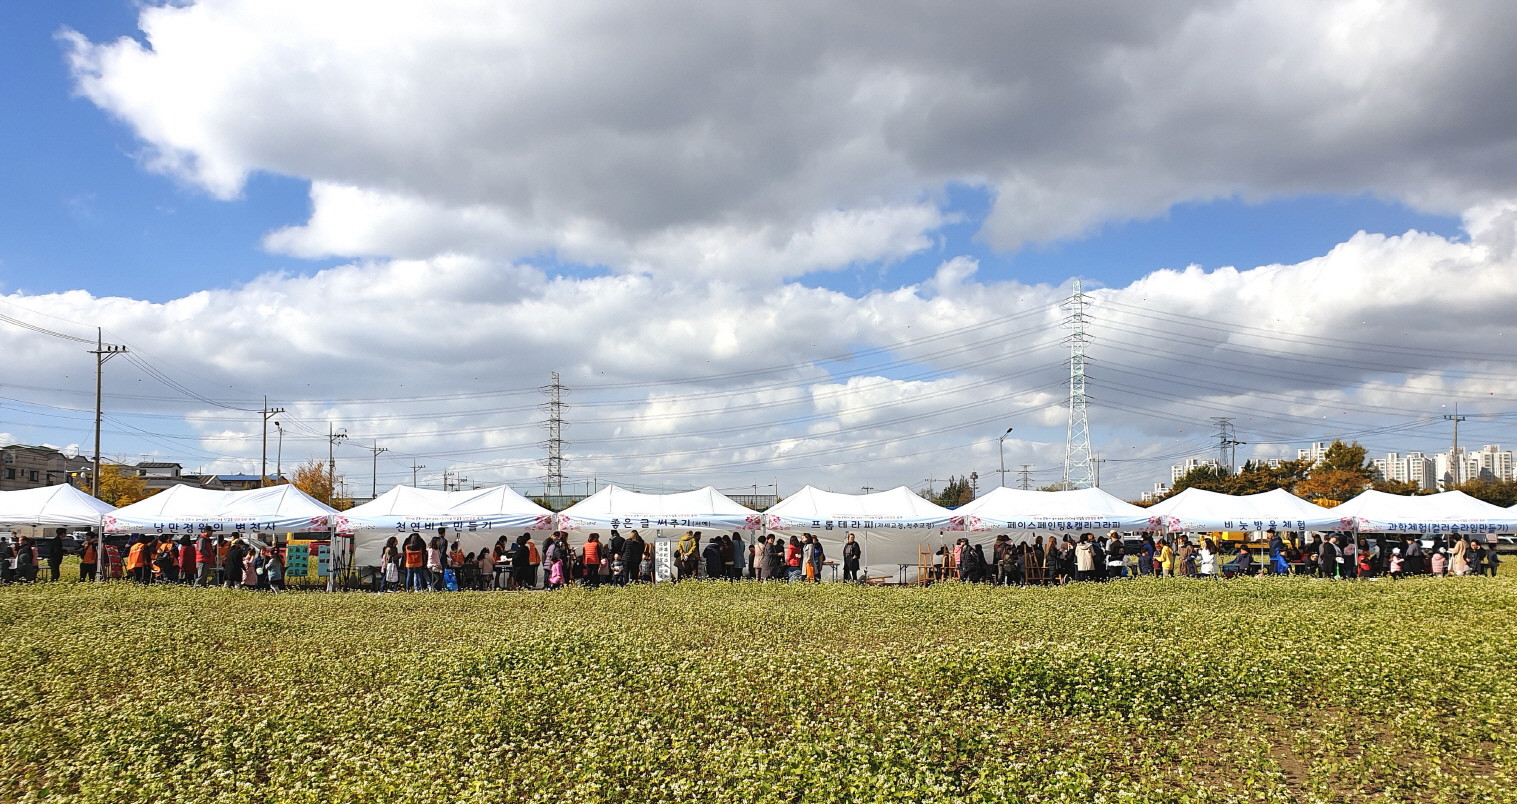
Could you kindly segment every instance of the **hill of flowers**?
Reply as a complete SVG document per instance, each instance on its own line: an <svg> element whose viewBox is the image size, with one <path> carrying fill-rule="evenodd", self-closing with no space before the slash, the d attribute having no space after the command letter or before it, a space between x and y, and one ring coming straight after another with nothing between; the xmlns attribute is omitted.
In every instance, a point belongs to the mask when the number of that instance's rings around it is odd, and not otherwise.
<svg viewBox="0 0 1517 804"><path fill-rule="evenodd" d="M0 800L66 802L319 802L718 801L722 802L999 801L1512 801L1517 794L1517 581L1451 578L1352 583L1296 579L1138 581L1041 589L1005 589L949 584L913 589L709 583L532 593L286 594L58 583L0 590Z"/></svg>

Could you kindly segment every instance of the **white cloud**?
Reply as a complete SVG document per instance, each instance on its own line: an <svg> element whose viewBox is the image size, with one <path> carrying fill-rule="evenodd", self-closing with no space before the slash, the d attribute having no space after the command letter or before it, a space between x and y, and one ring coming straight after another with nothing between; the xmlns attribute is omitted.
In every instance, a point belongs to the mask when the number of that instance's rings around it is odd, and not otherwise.
<svg viewBox="0 0 1517 804"><path fill-rule="evenodd" d="M892 232L884 241L838 233L795 263L825 269L910 248L936 217L914 210L949 181L983 183L998 196L984 233L998 247L1074 235L1113 218L1154 216L1176 202L1227 195L1368 191L1447 213L1517 194L1517 139L1506 87L1517 63L1509 38L1517 12L1512 4L1279 0L1129 4L990 4L952 8L922 2L737 3L491 2L451 0L423 5L273 0L205 0L143 8L144 39L97 43L66 33L78 91L137 130L150 163L222 197L236 196L250 172L264 170L312 180L312 220L269 236L269 247L290 253L423 258L451 252L517 258L550 249L621 271L636 262L698 264L729 273L748 271L746 262L703 259L728 252L763 263L796 261L785 249L852 215L871 216Z"/></svg>

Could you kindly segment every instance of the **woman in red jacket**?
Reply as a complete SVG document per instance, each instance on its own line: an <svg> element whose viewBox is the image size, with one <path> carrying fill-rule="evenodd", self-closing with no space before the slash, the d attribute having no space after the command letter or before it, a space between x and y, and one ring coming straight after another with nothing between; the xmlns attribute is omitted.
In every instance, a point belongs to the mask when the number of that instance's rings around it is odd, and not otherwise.
<svg viewBox="0 0 1517 804"><path fill-rule="evenodd" d="M791 535L785 549L785 557L788 573L788 580L794 582L800 579L802 548L797 536Z"/></svg>

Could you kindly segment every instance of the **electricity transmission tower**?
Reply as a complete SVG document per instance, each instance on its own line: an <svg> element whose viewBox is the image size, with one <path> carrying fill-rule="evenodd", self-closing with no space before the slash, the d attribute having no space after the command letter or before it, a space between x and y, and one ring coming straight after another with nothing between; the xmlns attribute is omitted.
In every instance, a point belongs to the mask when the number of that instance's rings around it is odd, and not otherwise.
<svg viewBox="0 0 1517 804"><path fill-rule="evenodd" d="M1019 482L1021 490L1031 490L1031 481L1030 476L1032 469L1032 465L1025 465L1025 463L1019 471Z"/></svg>
<svg viewBox="0 0 1517 804"><path fill-rule="evenodd" d="M1236 474L1236 446L1247 444L1237 440L1232 417L1210 417L1212 421L1217 423L1218 431L1215 435L1219 440L1219 464L1230 474Z"/></svg>
<svg viewBox="0 0 1517 804"><path fill-rule="evenodd" d="M1080 279L1074 279L1072 293L1060 306L1067 314L1062 323L1073 332L1063 341L1071 346L1069 412L1063 485L1066 490L1091 488L1095 485L1087 410L1085 346L1090 342L1084 327L1090 320L1085 308L1087 297L1082 291Z"/></svg>
<svg viewBox="0 0 1517 804"><path fill-rule="evenodd" d="M547 449L547 456L544 462L547 470L545 481L545 493L554 496L563 496L563 448L566 443L562 437L562 431L564 426L563 411L566 407L562 401L562 396L566 390L560 381L559 372L552 372L550 385L539 388L550 400L539 407L548 413L548 418L543 424L548 433L547 439L539 444Z"/></svg>

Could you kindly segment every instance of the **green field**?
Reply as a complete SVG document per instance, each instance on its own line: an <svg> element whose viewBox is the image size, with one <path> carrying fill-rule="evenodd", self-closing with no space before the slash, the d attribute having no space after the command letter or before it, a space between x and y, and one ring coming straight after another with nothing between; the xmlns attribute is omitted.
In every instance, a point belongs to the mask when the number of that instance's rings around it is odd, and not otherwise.
<svg viewBox="0 0 1517 804"><path fill-rule="evenodd" d="M1140 581L1031 590L940 585L922 590L693 583L672 587L492 594L261 594L215 590L50 584L0 590L0 800L145 802L648 801L1517 801L1517 581L1452 578L1350 583L1295 579Z"/></svg>

